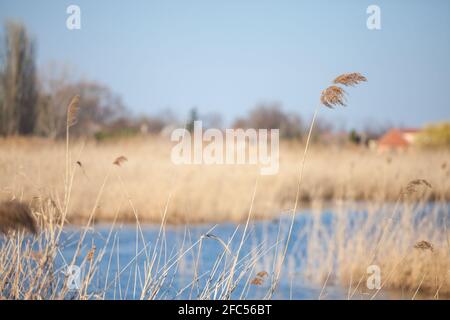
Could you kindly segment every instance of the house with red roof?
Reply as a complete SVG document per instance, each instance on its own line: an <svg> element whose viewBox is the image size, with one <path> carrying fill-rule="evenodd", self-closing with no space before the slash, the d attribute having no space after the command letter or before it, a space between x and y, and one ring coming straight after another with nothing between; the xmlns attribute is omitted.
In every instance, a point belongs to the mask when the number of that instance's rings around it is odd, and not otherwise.
<svg viewBox="0 0 450 320"><path fill-rule="evenodd" d="M421 130L417 129L405 129L393 128L384 134L378 141L378 149L380 152L391 151L403 151L409 148L414 143L417 133Z"/></svg>

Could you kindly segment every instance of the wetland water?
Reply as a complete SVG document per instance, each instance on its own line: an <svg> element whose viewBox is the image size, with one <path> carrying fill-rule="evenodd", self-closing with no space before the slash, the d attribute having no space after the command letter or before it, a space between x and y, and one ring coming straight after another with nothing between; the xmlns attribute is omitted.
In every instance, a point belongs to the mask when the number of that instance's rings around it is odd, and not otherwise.
<svg viewBox="0 0 450 320"><path fill-rule="evenodd" d="M251 222L242 241L242 236L245 224L239 225L232 223L174 226L167 225L163 230L157 225L143 224L139 227L132 224L120 224L114 225L98 224L87 231L81 252L77 260L83 277L89 268L89 262L82 260L95 245L97 259L103 248L103 258L97 261L98 267L88 290L94 298L95 294L108 299L139 299L144 286L148 289L147 295L157 299L175 299L222 298L226 287L225 277L231 269L231 263L241 247L233 279L237 282L230 298L263 299L269 290L275 264L280 261L290 223L290 215L283 215L272 220ZM335 266L335 262L322 261L317 256L311 260L311 241L317 242L316 250L333 254L333 246L330 242L343 226L345 235L351 242L352 235L369 219L369 212L358 205L358 209L330 210L321 209L320 212L303 211L297 214L290 243L280 276L280 283L271 298L280 299L347 299L349 291L333 280L333 269L325 287L313 280L315 269L323 269L322 263ZM74 255L83 228L68 227L63 234L58 262L61 272ZM415 209L413 224L419 225L424 218L430 215L436 215L436 228L442 228L445 215L449 217L449 206L429 204ZM408 298L407 294L400 292L388 292L381 289L376 298ZM361 288L352 298L369 298L371 294L364 282ZM258 272L263 272L260 283L252 283ZM379 212L393 211L392 206L388 206ZM393 217L393 226L403 220ZM371 237L371 229L367 227L367 238ZM152 267L152 277L145 279ZM390 217L380 214L380 220Z"/></svg>

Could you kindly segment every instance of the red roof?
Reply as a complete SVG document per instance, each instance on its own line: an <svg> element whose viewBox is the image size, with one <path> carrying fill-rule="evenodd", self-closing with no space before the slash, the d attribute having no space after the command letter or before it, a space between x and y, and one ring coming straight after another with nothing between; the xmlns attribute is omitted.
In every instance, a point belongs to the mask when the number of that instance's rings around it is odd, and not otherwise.
<svg viewBox="0 0 450 320"><path fill-rule="evenodd" d="M403 147L409 146L409 142L404 138L404 133L410 133L417 132L417 130L413 129L406 130L396 129L391 129L384 135L379 139L378 144L381 146Z"/></svg>

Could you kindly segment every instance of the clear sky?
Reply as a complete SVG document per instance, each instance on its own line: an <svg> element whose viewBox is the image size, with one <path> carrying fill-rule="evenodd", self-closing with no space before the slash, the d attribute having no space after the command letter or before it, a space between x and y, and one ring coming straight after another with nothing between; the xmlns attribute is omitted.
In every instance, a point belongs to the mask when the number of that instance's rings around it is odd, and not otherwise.
<svg viewBox="0 0 450 320"><path fill-rule="evenodd" d="M0 22L13 18L23 21L38 42L38 63L41 68L53 61L68 63L82 75L105 83L122 96L126 104L136 113L155 113L170 106L182 118L195 105L201 113L218 112L228 121L246 112L260 102L280 102L286 110L296 111L305 117L311 116L321 91L335 76L345 72L358 71L367 76L369 82L357 88L349 89L348 108L332 110L323 109L320 114L339 125L357 128L365 124L389 122L396 125L415 126L438 120L450 120L450 104L447 94L450 90L450 1L446 0L370 0L337 1L195 0L124 1L118 0L90 0L52 1L0 0ZM366 27L367 7L373 3L381 8L381 30L370 30ZM67 8L71 3L81 7L81 30L66 29Z"/></svg>

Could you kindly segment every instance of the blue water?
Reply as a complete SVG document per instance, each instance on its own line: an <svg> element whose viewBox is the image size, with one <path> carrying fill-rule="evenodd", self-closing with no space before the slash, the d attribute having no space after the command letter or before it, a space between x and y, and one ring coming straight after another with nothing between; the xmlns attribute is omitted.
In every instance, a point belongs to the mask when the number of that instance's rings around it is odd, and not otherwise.
<svg viewBox="0 0 450 320"><path fill-rule="evenodd" d="M200 295L210 273L219 259L219 272L228 267L232 257L217 238L228 244L231 253L236 254L241 242L244 226L228 223L215 225L183 226L167 226L160 237L160 227L155 225L141 225L141 230L137 230L135 225L124 224L113 227L109 225L97 225L86 234L82 251L75 264L82 265L83 259L94 244L96 248L105 248L104 255L99 268L100 272L90 288L92 292L103 292L107 272L109 277L105 299L136 299L140 297L142 280L133 279L136 272L144 277L143 267L146 261L150 261L156 244L159 252L157 258L161 271L164 264L172 267L155 298L160 299L195 299L205 297ZM261 253L254 266L245 275L230 298L263 299L270 288L270 276L265 276L261 285L249 285L248 281L254 279L256 272L265 271L269 273L274 269L273 264L278 249L279 256L285 244L281 238L277 249L277 237L284 238L287 233L289 225L289 218L268 221L252 222L247 231L238 257L249 261L259 249ZM296 274L302 269L302 259L296 259L306 254L306 246L297 244L306 242L306 234L300 236L299 230L312 221L309 215L304 214L297 217L279 284L272 298L279 299L318 299L323 288L307 282ZM67 228L62 238L63 248L59 261L62 266L66 265L74 255L81 230L75 228ZM348 293L342 288L330 286L322 296L328 298L339 298ZM198 285L188 286L194 278L194 270L198 262ZM172 265L177 252L185 253L179 263ZM292 249L300 251L296 255L292 255ZM219 298L211 294L207 298ZM88 264L84 263L83 269L88 268ZM237 270L235 278L241 272ZM218 277L213 277L213 281L217 281ZM117 281L113 280L118 273ZM197 241L202 238L201 245ZM288 267L295 264L295 268Z"/></svg>
<svg viewBox="0 0 450 320"><path fill-rule="evenodd" d="M72 226L65 228L59 243L59 248L55 268L56 275L62 279L75 254L80 237L85 233L80 252L73 264L80 267L82 281L89 274L90 263L98 264L87 293L89 298L124 299L150 298L155 299L216 299L220 298L247 299L261 299L265 298L280 299L346 299L349 291L330 280L325 287L311 280L304 273L308 259L308 243L311 239L312 224L320 224L320 231L316 229L315 240L327 251L327 239L336 232L335 227L338 215L334 209L324 209L319 212L303 211L297 214L287 252L280 274L279 284L272 295L268 295L274 274L275 266L283 251L291 220L290 215L282 215L272 220L258 221L250 223L244 239L242 237L245 224L226 223L197 225L167 226L161 230L159 225L143 224L139 228L133 224L123 224L111 225L99 224L87 229ZM349 239L367 218L368 213L363 205L346 209L338 214L345 214L346 228L345 237ZM431 205L415 208L414 220L417 225L430 214L436 215L436 220L443 222L445 216L450 217L449 205L443 204L436 211L437 205ZM222 275L230 271L232 262L237 253L242 243L233 279L238 280L237 285L232 291L231 297L223 296L227 283L222 281ZM249 284L259 271L268 273L259 284ZM398 297L395 293L380 291L378 298ZM386 216L385 212L392 212L392 206L388 205L384 208L380 208L380 219ZM94 259L90 262L85 259L87 254L95 246ZM74 289L67 298L79 298L79 291ZM147 290L145 295L141 295L149 274L152 280L147 282ZM365 298L363 294L357 293L354 298ZM443 228L443 223L437 223L435 228Z"/></svg>

